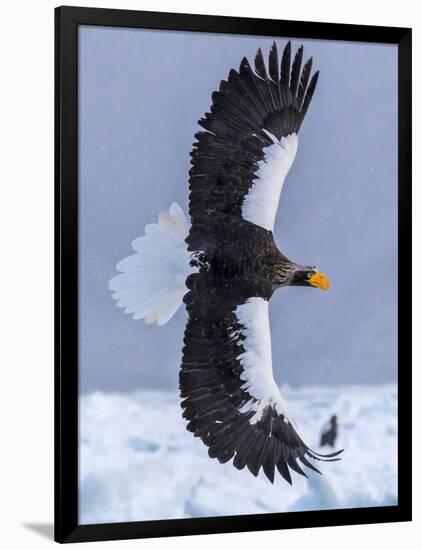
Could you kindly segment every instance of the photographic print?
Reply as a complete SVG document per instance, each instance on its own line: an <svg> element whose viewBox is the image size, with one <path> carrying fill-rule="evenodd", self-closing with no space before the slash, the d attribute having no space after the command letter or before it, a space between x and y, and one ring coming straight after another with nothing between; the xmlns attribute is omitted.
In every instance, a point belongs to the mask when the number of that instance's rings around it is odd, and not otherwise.
<svg viewBox="0 0 422 550"><path fill-rule="evenodd" d="M404 174L399 138L399 47L397 41L323 39L308 33L219 32L216 24L212 32L121 25L112 17L89 25L97 10L85 10L71 41L77 44L77 224L77 290L75 305L77 384L70 389L76 406L66 412L78 438L72 457L72 526L108 528L73 540L117 538L130 523L152 526L148 533L160 534L160 525L171 525L163 534L179 534L177 520L202 519L205 532L244 530L241 517L255 518L257 528L292 527L295 514L375 510L379 521L388 521L388 512L399 507L399 419L402 400L399 396L399 174ZM182 533L201 532L194 521ZM315 516L322 525L330 516ZM230 518L224 529L218 519Z"/></svg>
<svg viewBox="0 0 422 550"><path fill-rule="evenodd" d="M397 59L396 46L296 40L81 27L80 32L81 247L80 282L81 378L80 521L86 523L193 517L396 504L397 492L397 338Z"/></svg>

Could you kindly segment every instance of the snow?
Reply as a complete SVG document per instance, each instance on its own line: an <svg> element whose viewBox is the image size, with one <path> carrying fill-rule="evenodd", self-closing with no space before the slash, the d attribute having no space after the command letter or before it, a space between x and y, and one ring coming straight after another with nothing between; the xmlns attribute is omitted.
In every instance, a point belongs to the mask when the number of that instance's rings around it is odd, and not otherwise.
<svg viewBox="0 0 422 550"><path fill-rule="evenodd" d="M177 392L143 390L124 394L95 392L80 397L80 523L120 522L225 515L231 515L338 508L395 505L397 501L397 392L394 385L374 386L312 387L293 389L286 386L282 388L297 427L304 440L317 452L331 452L328 448L318 448L320 429L335 412L339 418L339 435L336 448L345 448L341 462L316 464L324 475L309 473L309 480L292 472L292 488L279 476L272 486L262 472L256 479L246 470L238 471L230 463L222 465L208 457L206 447L186 430Z"/></svg>

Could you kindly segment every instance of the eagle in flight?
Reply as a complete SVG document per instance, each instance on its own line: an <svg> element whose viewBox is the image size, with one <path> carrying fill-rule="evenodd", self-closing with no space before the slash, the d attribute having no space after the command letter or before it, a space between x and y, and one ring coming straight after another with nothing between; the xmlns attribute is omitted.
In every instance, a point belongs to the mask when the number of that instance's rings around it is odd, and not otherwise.
<svg viewBox="0 0 422 550"><path fill-rule="evenodd" d="M273 230L282 186L296 155L298 144L298 134L316 88L318 71L311 77L312 57L302 67L303 47L299 47L291 65L291 43L287 42L280 61L276 45L271 46L267 70L261 49L257 52L253 69L245 57L237 71L233 69L212 95L212 107L198 123L204 129L195 135L189 178L189 222L179 206L174 202L168 211L160 214L158 222L145 226L145 234L133 241L134 254L121 261L116 267L120 273L111 279L109 285L117 304L134 318L161 325L167 322L184 301L188 313L180 375L181 404L188 429L207 446L209 456L225 463L231 460L237 469L247 468L256 477L261 468L272 483L277 470L286 481L291 483L290 469L306 476L299 464L318 471L308 459L335 461L339 452L323 455L314 452L302 441L286 411L286 406L273 375L268 303L275 290L285 286L301 286L329 290L328 277L312 266L298 264L286 257L275 244Z"/></svg>

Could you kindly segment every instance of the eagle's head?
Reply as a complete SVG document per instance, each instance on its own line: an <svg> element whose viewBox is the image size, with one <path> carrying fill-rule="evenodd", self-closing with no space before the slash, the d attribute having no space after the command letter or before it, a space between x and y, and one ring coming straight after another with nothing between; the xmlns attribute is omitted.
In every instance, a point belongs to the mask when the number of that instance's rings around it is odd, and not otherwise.
<svg viewBox="0 0 422 550"><path fill-rule="evenodd" d="M290 284L292 286L308 286L318 288L327 291L330 287L329 279L325 274L319 271L313 266L297 266L294 272L292 280Z"/></svg>

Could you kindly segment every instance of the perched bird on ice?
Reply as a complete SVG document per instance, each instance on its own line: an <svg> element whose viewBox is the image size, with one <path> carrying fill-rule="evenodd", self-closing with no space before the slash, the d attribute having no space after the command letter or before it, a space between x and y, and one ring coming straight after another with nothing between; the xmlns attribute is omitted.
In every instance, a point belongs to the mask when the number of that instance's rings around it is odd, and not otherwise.
<svg viewBox="0 0 422 550"><path fill-rule="evenodd" d="M334 447L337 438L338 432L338 419L337 415L332 415L330 419L329 424L326 428L321 435L320 446L328 445Z"/></svg>
<svg viewBox="0 0 422 550"><path fill-rule="evenodd" d="M318 78L318 71L311 78L312 58L302 66L303 47L299 48L291 65L291 42L284 49L280 64L276 44L271 47L267 70L261 50L257 52L253 69L245 57L238 71L233 69L212 95L211 109L198 121L203 130L198 132L193 146L189 184L189 222L179 206L173 202L168 212L160 214L158 223L145 226L145 235L132 241L135 254L117 264L119 274L109 282L118 305L135 318L162 325L167 322L184 301L188 313L180 375L181 404L188 429L208 447L209 456L223 463L233 460L233 465L240 470L246 466L256 477L261 468L272 483L276 470L291 484L290 469L305 475L298 462L318 472L309 459L336 460L337 453L322 456L310 450L297 433L286 411L286 405L273 376L268 305L273 292L287 285L329 290L328 277L311 265L296 263L285 256L274 243L273 230L282 186L296 155L298 144L298 134L314 93Z"/></svg>

